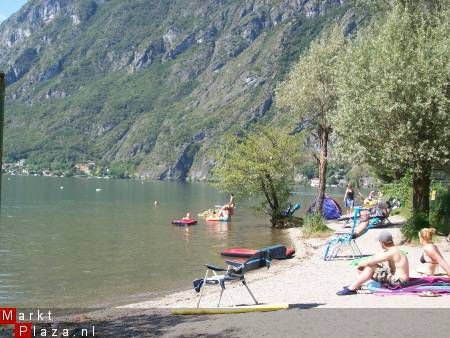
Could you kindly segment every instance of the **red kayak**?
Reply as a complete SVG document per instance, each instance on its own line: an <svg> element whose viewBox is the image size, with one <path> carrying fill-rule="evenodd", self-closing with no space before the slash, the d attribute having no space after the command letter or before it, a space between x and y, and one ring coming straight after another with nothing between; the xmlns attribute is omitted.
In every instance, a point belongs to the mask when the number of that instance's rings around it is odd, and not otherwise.
<svg viewBox="0 0 450 338"><path fill-rule="evenodd" d="M245 257L243 258L251 257L259 251L269 251L272 258L279 259L283 259L292 257L295 253L295 250L292 248L287 248L281 245L277 245L271 247L263 248L259 250L244 248L230 248L224 249L220 254L224 256L235 257Z"/></svg>
<svg viewBox="0 0 450 338"><path fill-rule="evenodd" d="M173 220L172 223L172 224L177 225L181 225L183 226L188 225L192 225L197 224L197 220L191 219L181 219L177 220Z"/></svg>

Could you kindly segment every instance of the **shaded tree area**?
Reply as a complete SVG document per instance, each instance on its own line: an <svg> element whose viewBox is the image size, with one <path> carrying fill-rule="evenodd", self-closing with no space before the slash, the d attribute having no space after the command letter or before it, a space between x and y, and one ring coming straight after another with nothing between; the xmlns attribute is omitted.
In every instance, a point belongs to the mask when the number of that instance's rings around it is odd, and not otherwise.
<svg viewBox="0 0 450 338"><path fill-rule="evenodd" d="M217 164L214 174L216 185L220 190L236 194L238 198L249 198L260 201L263 209L270 217L270 221L273 227L286 227L292 219L288 220L283 216L283 212L288 206L290 191L289 187L293 183L294 167L301 159L299 151L299 144L295 138L289 135L286 131L270 128L261 128L242 137L232 137L224 146L217 158Z"/></svg>
<svg viewBox="0 0 450 338"><path fill-rule="evenodd" d="M370 164L380 172L391 172L396 179L407 171L412 173L413 196L412 201L413 219L411 223L416 229L428 224L429 211L430 175L433 168L448 163L449 157L450 124L449 111L450 32L448 18L448 10L442 1L403 1L394 2L384 16L378 18L358 35L342 56L339 66L337 83L338 107L334 122L335 128L341 144L340 149L353 161L360 160Z"/></svg>
<svg viewBox="0 0 450 338"><path fill-rule="evenodd" d="M286 80L278 86L276 98L277 106L291 116L294 121L298 121L298 126L294 132L309 131L315 138L319 152L317 158L319 165L319 187L317 209L321 211L325 195L328 161L328 147L333 129L331 116L336 114L338 96L336 90L336 68L339 54L344 47L346 42L341 30L337 26L329 32L311 44L309 49L300 59L289 74Z"/></svg>

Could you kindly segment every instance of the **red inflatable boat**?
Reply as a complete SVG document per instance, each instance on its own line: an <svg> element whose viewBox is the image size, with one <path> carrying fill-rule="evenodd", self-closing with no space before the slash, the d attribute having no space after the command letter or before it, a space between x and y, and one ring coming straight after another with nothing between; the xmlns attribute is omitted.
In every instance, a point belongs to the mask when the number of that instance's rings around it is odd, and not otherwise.
<svg viewBox="0 0 450 338"><path fill-rule="evenodd" d="M292 248L287 248L282 245L274 245L274 246L263 248L259 250L244 248L230 248L224 249L220 254L224 256L235 257L245 257L243 258L251 257L259 251L268 251L271 257L275 259L284 259L292 257L295 253L295 250Z"/></svg>
<svg viewBox="0 0 450 338"><path fill-rule="evenodd" d="M197 220L191 219L180 219L178 220L174 220L173 219L172 224L176 225L187 226L197 224Z"/></svg>

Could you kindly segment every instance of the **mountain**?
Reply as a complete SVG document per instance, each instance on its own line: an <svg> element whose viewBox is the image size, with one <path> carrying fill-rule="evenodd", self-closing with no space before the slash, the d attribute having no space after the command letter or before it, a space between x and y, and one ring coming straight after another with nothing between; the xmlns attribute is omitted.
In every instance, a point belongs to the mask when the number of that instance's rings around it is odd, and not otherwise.
<svg viewBox="0 0 450 338"><path fill-rule="evenodd" d="M250 128L256 123L270 123L276 114L273 103L274 89L301 53L320 32L338 19L345 18L349 31L355 27L355 21L349 11L350 5L342 0L165 0L30 0L19 12L0 24L0 69L6 73L8 86L5 125L5 161L24 159L40 168L58 168L89 160L101 163L131 163L139 176L163 179L206 179L213 164L213 151L226 135Z"/></svg>

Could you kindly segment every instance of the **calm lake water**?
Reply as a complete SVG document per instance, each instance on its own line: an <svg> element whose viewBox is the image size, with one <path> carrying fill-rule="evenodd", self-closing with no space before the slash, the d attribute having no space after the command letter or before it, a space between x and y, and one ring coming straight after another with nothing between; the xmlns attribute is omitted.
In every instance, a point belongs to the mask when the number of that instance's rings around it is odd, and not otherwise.
<svg viewBox="0 0 450 338"><path fill-rule="evenodd" d="M186 228L171 225L171 220L182 217L187 211L194 215L217 204L225 204L229 198L206 184L187 184L170 182L68 178L24 177L11 177L3 176L2 205L0 224L0 304L19 306L64 307L88 307L130 303L152 298L171 291L189 288L193 279L202 275L204 271L202 264L207 263L223 264L219 253L223 248L236 246L256 248L278 243L289 245L289 240L282 231L271 229L266 219L247 204L238 202L232 223L206 223L203 219L195 226ZM302 187L299 194L293 195L293 201L301 200L302 205L301 215L315 193L312 189ZM342 198L342 191L336 189L333 193ZM155 208L153 203L157 199L160 204Z"/></svg>

